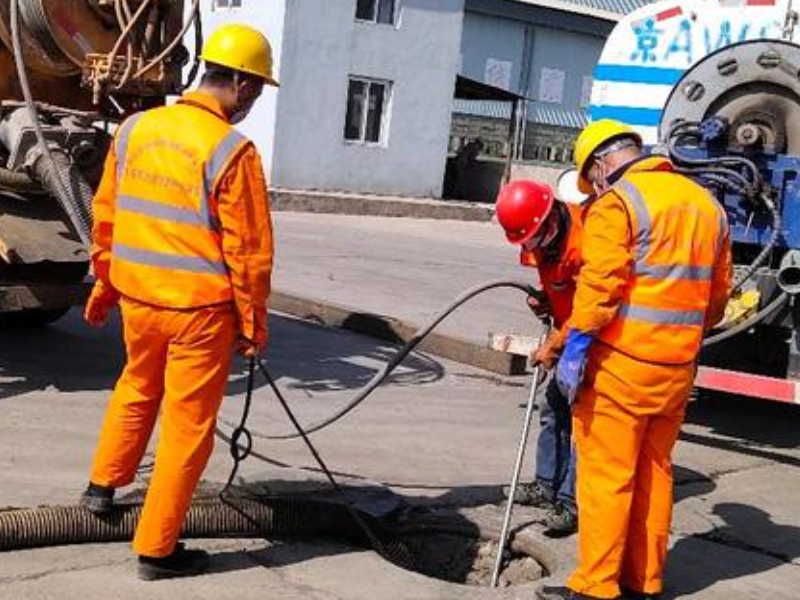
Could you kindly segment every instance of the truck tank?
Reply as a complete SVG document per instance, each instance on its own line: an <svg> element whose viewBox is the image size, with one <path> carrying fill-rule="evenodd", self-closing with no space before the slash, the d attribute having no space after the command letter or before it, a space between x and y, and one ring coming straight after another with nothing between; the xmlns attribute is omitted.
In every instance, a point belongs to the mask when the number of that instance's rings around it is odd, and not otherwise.
<svg viewBox="0 0 800 600"><path fill-rule="evenodd" d="M789 403L800 403L800 348L795 297L800 291L800 46L794 41L798 16L789 3L774 0L666 1L639 9L622 20L609 36L595 71L590 110L591 119L614 118L632 125L643 137L649 152L668 155L680 170L709 188L725 209L730 226L736 268L733 294L722 326L706 340L696 384L703 387Z"/></svg>
<svg viewBox="0 0 800 600"><path fill-rule="evenodd" d="M89 245L91 226L91 198L101 175L103 163L115 126L134 112L162 104L167 96L183 90L182 72L191 58L181 41L193 23L200 36L199 0L194 0L185 7L183 0L0 0L0 326L51 322L85 299L88 286L83 282L89 271Z"/></svg>

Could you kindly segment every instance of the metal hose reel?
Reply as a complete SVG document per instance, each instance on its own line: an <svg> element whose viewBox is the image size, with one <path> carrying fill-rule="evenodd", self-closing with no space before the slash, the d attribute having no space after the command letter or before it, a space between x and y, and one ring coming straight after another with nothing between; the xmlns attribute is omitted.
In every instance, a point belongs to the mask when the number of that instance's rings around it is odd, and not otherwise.
<svg viewBox="0 0 800 600"><path fill-rule="evenodd" d="M664 109L659 127L659 139L665 143L675 126L683 122L702 122L714 116L728 122L727 145L730 149L745 150L750 148L779 153L800 154L800 46L785 41L759 40L734 44L709 55L686 72L670 94Z"/></svg>

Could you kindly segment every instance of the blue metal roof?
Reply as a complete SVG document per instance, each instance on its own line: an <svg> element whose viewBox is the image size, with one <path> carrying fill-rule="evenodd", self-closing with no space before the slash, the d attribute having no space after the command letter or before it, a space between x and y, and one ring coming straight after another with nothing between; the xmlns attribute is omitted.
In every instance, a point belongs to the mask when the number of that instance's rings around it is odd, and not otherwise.
<svg viewBox="0 0 800 600"><path fill-rule="evenodd" d="M569 110L550 104L535 102L530 102L528 110L528 121L553 126L580 129L588 123L586 112L582 110ZM467 101L455 99L453 108L454 112L463 114L508 120L511 116L511 104L507 102L487 101Z"/></svg>
<svg viewBox="0 0 800 600"><path fill-rule="evenodd" d="M602 10L622 15L625 15L641 7L651 4L655 0L562 0L570 4L573 4L577 6L590 8L598 10Z"/></svg>

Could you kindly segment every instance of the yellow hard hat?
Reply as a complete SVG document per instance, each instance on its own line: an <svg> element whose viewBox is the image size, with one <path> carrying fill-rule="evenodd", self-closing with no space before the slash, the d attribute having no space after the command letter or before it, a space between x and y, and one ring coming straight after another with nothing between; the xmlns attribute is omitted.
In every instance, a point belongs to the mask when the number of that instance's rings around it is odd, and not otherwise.
<svg viewBox="0 0 800 600"><path fill-rule="evenodd" d="M581 192L588 194L593 191L592 183L586 178L586 171L592 156L598 148L615 138L626 136L635 138L638 144L642 145L642 137L629 126L619 121L608 119L603 119L590 123L579 135L574 146L574 154L576 166L579 174L578 187Z"/></svg>
<svg viewBox="0 0 800 600"><path fill-rule="evenodd" d="M271 45L264 35L250 26L239 24L230 24L219 27L211 36L204 45L201 58L205 61L261 77L269 84L275 86L280 85L272 78L273 60Z"/></svg>

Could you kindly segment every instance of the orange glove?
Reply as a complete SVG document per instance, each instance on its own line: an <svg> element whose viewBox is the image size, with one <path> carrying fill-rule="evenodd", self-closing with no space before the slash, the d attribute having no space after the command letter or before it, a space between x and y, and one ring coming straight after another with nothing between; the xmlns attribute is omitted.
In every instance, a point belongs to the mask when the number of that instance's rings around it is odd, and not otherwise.
<svg viewBox="0 0 800 600"><path fill-rule="evenodd" d="M551 369L557 361L563 349L565 341L565 331L555 329L551 331L542 345L531 353L531 364L535 366L540 364L546 369Z"/></svg>
<svg viewBox="0 0 800 600"><path fill-rule="evenodd" d="M92 327L101 327L106 324L111 309L117 306L121 295L113 288L101 280L97 280L93 288L85 307L84 316L85 321Z"/></svg>

